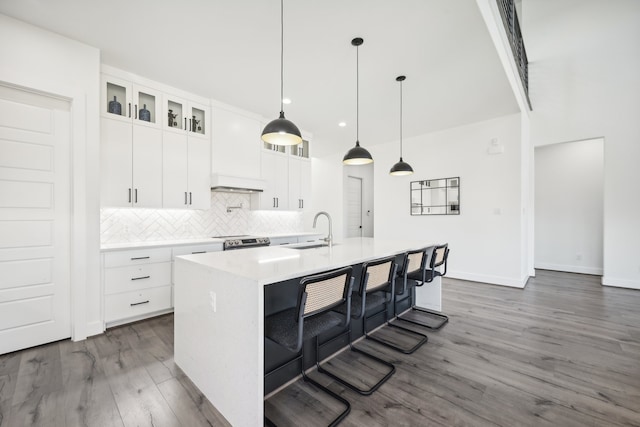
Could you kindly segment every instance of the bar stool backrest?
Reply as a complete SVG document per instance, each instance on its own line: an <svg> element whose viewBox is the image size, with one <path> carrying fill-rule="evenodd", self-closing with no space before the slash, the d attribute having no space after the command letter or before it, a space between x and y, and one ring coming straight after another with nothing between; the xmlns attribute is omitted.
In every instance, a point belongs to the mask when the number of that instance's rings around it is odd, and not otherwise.
<svg viewBox="0 0 640 427"><path fill-rule="evenodd" d="M331 309L347 302L351 291L351 279L352 267L348 266L340 269L329 272L307 277L300 282L300 287L298 307L299 307L299 318L305 318Z"/></svg>
<svg viewBox="0 0 640 427"><path fill-rule="evenodd" d="M434 254L433 259L431 263L431 267L438 267L445 263L446 259L446 257L448 254L448 244L445 244L441 246L437 246L434 251Z"/></svg>
<svg viewBox="0 0 640 427"><path fill-rule="evenodd" d="M368 279L366 285L366 290L368 293L374 291L387 285L389 281L389 273L392 266L393 261L388 261L381 264L369 266L367 270L368 275Z"/></svg>
<svg viewBox="0 0 640 427"><path fill-rule="evenodd" d="M363 264L359 294L374 292L390 286L395 282L395 277L397 266L395 262L395 257L391 256L368 262Z"/></svg>
<svg viewBox="0 0 640 427"><path fill-rule="evenodd" d="M412 272L417 271L423 269L426 262L426 249L421 249L420 251L412 252L407 253L406 268L406 272Z"/></svg>
<svg viewBox="0 0 640 427"><path fill-rule="evenodd" d="M436 246L433 251L430 263L429 268L426 275L426 282L432 282L436 276L442 276L446 275L447 269L447 262L449 251L447 242L445 244ZM444 270L441 272L436 271L435 269L443 265L444 265Z"/></svg>

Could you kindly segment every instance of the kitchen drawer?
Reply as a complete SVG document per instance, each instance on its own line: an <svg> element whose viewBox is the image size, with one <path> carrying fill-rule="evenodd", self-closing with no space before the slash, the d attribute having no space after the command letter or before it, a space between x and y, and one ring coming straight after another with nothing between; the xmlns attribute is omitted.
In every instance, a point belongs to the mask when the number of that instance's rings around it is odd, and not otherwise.
<svg viewBox="0 0 640 427"><path fill-rule="evenodd" d="M171 262L164 262L162 263L144 264L122 267L106 268L104 272L104 292L106 295L168 285L171 284Z"/></svg>
<svg viewBox="0 0 640 427"><path fill-rule="evenodd" d="M291 244L298 243L298 237L296 236L288 236L286 237L274 237L270 238L270 246L278 246Z"/></svg>
<svg viewBox="0 0 640 427"><path fill-rule="evenodd" d="M197 245L183 246L178 246L173 248L173 259L177 256L188 255L197 253L210 252L217 252L223 250L223 243L222 242L216 243Z"/></svg>
<svg viewBox="0 0 640 427"><path fill-rule="evenodd" d="M161 287L110 295L105 296L105 321L108 322L124 319L171 308L171 285Z"/></svg>
<svg viewBox="0 0 640 427"><path fill-rule="evenodd" d="M104 267L108 268L151 263L155 263L171 261L171 248L167 247L165 248L159 248L119 251L109 252L104 254Z"/></svg>

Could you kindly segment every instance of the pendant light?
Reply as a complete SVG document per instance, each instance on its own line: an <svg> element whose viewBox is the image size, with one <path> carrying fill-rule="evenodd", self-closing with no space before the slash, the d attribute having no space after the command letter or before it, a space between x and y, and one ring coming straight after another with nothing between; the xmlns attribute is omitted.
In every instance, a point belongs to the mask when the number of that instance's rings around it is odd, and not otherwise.
<svg viewBox="0 0 640 427"><path fill-rule="evenodd" d="M400 176L413 174L413 170L411 166L407 163L403 161L402 154L402 106L403 102L402 97L402 82L407 78L404 76L397 76L396 81L400 82L400 159L390 170L390 175L396 176Z"/></svg>
<svg viewBox="0 0 640 427"><path fill-rule="evenodd" d="M356 66L357 73L356 74L357 79L356 82L356 124L356 145L346 153L343 159L343 163L347 165L362 165L372 163L373 161L371 154L364 148L360 146L359 139L359 62L358 47L363 44L363 38L354 38L351 42L352 46L356 46L357 57Z"/></svg>
<svg viewBox="0 0 640 427"><path fill-rule="evenodd" d="M262 133L261 139L265 142L275 145L295 145L302 142L301 132L295 124L285 118L283 107L283 100L284 96L283 87L283 66L284 36L283 0L281 0L281 64L281 96L280 94L281 107L279 117L266 125Z"/></svg>

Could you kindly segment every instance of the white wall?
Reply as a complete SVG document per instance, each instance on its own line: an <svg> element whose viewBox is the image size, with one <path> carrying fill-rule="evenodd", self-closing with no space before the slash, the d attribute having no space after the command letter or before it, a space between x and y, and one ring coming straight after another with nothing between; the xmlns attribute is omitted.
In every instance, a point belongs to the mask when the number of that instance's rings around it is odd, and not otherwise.
<svg viewBox="0 0 640 427"><path fill-rule="evenodd" d="M605 2L598 0L539 0L523 2L523 31L530 63L530 92L533 108L531 115L531 138L535 146L604 137L604 269L603 284L640 289L640 233L640 192L637 187L640 180L638 161L640 157L640 105L638 98L640 91L640 3L636 0L618 0Z"/></svg>
<svg viewBox="0 0 640 427"><path fill-rule="evenodd" d="M404 177L393 177L388 174L389 169L397 159L397 142L373 146L370 150L375 160L374 178L375 182L375 236L381 238L422 239L425 243L448 242L451 250L449 273L451 277L510 286L524 287L528 271L522 260L526 245L521 236L524 218L522 214L521 145L521 114L516 114L404 140L404 159L413 167L415 174ZM409 189L411 181L460 176L460 216L410 216L409 211ZM493 138L504 150L502 154L487 154Z"/></svg>
<svg viewBox="0 0 640 427"><path fill-rule="evenodd" d="M602 274L603 260L603 139L591 140L544 146L535 148L535 185L536 189L535 204L535 267L539 268L590 274Z"/></svg>
<svg viewBox="0 0 640 427"><path fill-rule="evenodd" d="M99 258L99 81L100 54L99 50L2 15L0 15L0 70L0 80L9 83L71 99L72 109L73 179L71 288L72 292L72 338L82 339L89 335L102 332L100 296Z"/></svg>
<svg viewBox="0 0 640 427"><path fill-rule="evenodd" d="M328 233L328 228L327 221L318 221L317 229L313 230L312 226L314 214L320 211L326 211L331 215L333 224L333 233L334 241L339 242L344 236L343 196L344 190L343 186L342 153L337 153L321 158L312 157L312 193L311 208L305 214L305 225L304 229L307 231L311 230L326 234Z"/></svg>

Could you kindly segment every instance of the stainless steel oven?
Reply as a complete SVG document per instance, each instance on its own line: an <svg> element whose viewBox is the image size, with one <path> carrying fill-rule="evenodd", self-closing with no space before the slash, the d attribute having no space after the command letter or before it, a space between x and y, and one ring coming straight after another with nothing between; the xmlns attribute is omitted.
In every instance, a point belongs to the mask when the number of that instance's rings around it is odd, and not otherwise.
<svg viewBox="0 0 640 427"><path fill-rule="evenodd" d="M248 248L255 247L268 246L270 245L270 241L268 237L262 237L246 235L236 235L232 236L213 236L219 238L224 238L223 246L223 250L232 250Z"/></svg>

